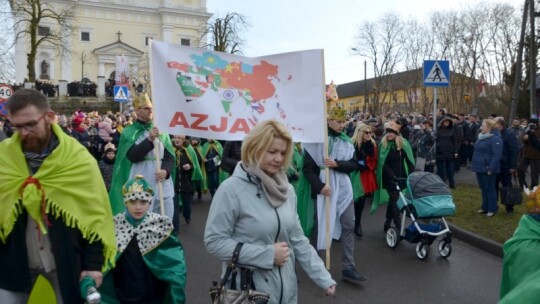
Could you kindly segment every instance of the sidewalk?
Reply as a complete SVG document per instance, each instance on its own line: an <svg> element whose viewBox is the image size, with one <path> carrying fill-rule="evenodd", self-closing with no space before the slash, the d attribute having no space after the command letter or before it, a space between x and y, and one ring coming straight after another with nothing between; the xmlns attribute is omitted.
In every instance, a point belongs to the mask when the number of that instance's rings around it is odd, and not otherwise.
<svg viewBox="0 0 540 304"><path fill-rule="evenodd" d="M463 229L451 223L448 223L454 236L458 239L462 241L470 244L478 248L496 256L502 258L503 254L502 244L499 243ZM455 179L457 187L460 185L465 184L476 186L478 185L475 173L466 168L461 168L460 172L455 174Z"/></svg>

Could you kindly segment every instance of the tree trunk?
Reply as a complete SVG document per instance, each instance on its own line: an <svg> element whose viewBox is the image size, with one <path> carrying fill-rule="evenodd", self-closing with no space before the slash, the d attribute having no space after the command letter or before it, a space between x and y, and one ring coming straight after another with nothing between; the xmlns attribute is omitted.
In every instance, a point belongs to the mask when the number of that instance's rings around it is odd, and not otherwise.
<svg viewBox="0 0 540 304"><path fill-rule="evenodd" d="M36 52L34 48L31 48L31 51L27 54L27 58L28 62L27 63L28 77L28 81L31 82L35 82L36 78L35 69L35 64Z"/></svg>

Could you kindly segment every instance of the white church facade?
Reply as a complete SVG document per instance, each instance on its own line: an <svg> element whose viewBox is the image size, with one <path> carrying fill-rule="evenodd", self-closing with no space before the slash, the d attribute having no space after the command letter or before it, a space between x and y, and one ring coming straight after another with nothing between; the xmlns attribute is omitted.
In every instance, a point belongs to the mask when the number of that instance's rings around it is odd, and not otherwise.
<svg viewBox="0 0 540 304"><path fill-rule="evenodd" d="M56 48L50 45L43 45L38 49L35 61L36 77L48 79L53 83L80 81L85 78L98 84L98 96L103 96L105 82L112 76L115 70L116 56L123 55L128 59L132 82L138 83L146 65L150 39L155 39L171 43L198 47L202 46L201 39L204 33L205 26L212 15L207 12L206 0L47 0L48 3L57 7L71 6L75 15L72 23L73 33L66 42L70 51L70 56L61 56ZM22 39L16 43L15 54L16 82L23 82L27 75L27 51L29 42ZM45 35L55 24L44 22L39 25L38 34Z"/></svg>

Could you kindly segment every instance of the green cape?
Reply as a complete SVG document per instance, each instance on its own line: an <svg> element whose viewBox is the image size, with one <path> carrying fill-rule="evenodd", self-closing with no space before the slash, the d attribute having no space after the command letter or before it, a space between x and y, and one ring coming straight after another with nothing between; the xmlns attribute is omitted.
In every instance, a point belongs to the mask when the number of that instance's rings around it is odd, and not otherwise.
<svg viewBox="0 0 540 304"><path fill-rule="evenodd" d="M20 134L16 132L12 137L0 143L0 163L0 218L0 241L5 242L18 218L22 213L24 208L33 219L38 223L42 233L46 235L47 231L42 212L42 204L45 204L45 213L50 216L61 217L66 226L77 228L88 242L102 241L105 259L104 268L108 262L113 263L116 252L116 244L111 210L104 182L95 159L89 153L77 140L65 134L57 124L52 124L52 130L59 140L59 145L45 160L39 169L34 175L30 176L27 163L23 153ZM28 183L30 177L34 178L34 183Z"/></svg>
<svg viewBox="0 0 540 304"><path fill-rule="evenodd" d="M375 212L379 205L387 204L389 200L389 195L386 189L383 188L383 170L384 164L391 148L395 145L395 142L388 142L387 146L383 148L382 144L379 144L379 153L377 165L376 174L378 188L375 192L373 201L370 212L373 213ZM409 161L410 161L414 166L415 162L411 146L407 140L403 137L403 148Z"/></svg>
<svg viewBox="0 0 540 304"><path fill-rule="evenodd" d="M113 177L109 193L110 200L113 214L117 214L124 211L124 204L121 190L123 185L128 180L132 164L126 156L127 152L132 145L143 135L145 131L150 130L153 126L152 122L144 125L137 121L131 125L123 129L118 147L116 159L113 171ZM159 138L168 152L175 157L175 154L169 135L161 133ZM176 166L173 166L173 172L169 172L170 178L174 179L175 175Z"/></svg>
<svg viewBox="0 0 540 304"><path fill-rule="evenodd" d="M212 146L213 147L217 150L217 151L221 159L223 152L223 148L220 142L214 140L213 143L207 142L203 145L203 151L202 153L204 159ZM221 166L219 166L219 179L218 181L220 185L226 178L230 177L228 173L221 169ZM207 181L206 170L204 166L204 162L203 161L203 165L204 185L206 191L207 189Z"/></svg>
<svg viewBox="0 0 540 304"><path fill-rule="evenodd" d="M523 215L513 236L503 246L504 254L501 284L500 291L500 298L507 300L507 303L533 303L538 301L540 294L540 260L537 255L540 251L540 222L528 215ZM535 301L522 301L512 302L507 299L511 298L516 299L532 294L536 294Z"/></svg>
<svg viewBox="0 0 540 304"><path fill-rule="evenodd" d="M173 304L183 304L186 300L185 294L186 278L186 266L183 247L179 240L171 234L171 229L165 233L158 232L161 228L157 228L156 233L159 233L163 238L159 244L149 251L142 255L144 261L149 270L153 273L156 278L167 283L167 287L165 297L162 303ZM103 283L99 288L102 297L101 304L117 304L121 303L116 299L116 293L110 268L104 275ZM117 260L121 257L122 253L119 252L115 259ZM132 222L126 218L130 223Z"/></svg>

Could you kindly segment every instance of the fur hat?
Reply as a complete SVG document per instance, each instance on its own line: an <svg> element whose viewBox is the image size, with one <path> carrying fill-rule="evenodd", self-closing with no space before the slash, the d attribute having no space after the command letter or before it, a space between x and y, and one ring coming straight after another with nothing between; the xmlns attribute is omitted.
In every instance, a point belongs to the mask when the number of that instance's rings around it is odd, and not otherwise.
<svg viewBox="0 0 540 304"><path fill-rule="evenodd" d="M391 132L397 134L401 133L400 132L401 126L397 123L394 121L393 120L386 122L384 125L384 127L387 132Z"/></svg>
<svg viewBox="0 0 540 304"><path fill-rule="evenodd" d="M340 107L334 107L330 109L328 113L328 119L332 120L336 120L345 121L346 119L347 113L346 115L346 110Z"/></svg>
<svg viewBox="0 0 540 304"><path fill-rule="evenodd" d="M146 181L142 175L135 175L134 178L126 182L122 188L122 192L124 199L124 203L137 200L150 201L153 199L154 192L150 184Z"/></svg>

